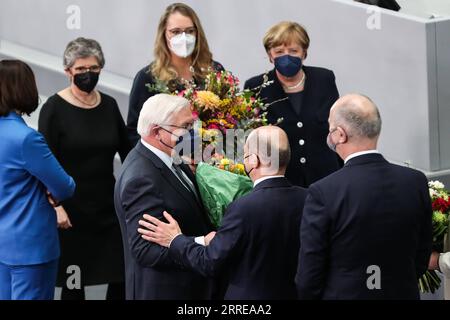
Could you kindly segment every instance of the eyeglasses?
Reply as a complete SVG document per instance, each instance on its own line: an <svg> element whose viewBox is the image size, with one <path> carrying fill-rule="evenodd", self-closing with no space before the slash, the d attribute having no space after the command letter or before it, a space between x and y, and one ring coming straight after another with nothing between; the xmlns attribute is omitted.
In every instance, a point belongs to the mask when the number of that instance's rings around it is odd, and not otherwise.
<svg viewBox="0 0 450 320"><path fill-rule="evenodd" d="M76 67L74 68L77 73L85 73L91 71L96 73L101 71L101 67L97 65L93 65L95 66L85 67L87 66Z"/></svg>
<svg viewBox="0 0 450 320"><path fill-rule="evenodd" d="M184 29L180 28L175 28L168 30L168 33L172 36L176 36L181 34L184 33L191 35L196 35L197 30L196 27L189 27Z"/></svg>
<svg viewBox="0 0 450 320"><path fill-rule="evenodd" d="M181 126L169 124L161 124L158 126L167 126L176 128L181 129L185 129L183 130L189 131L193 129L193 124L191 123L184 126Z"/></svg>
<svg viewBox="0 0 450 320"><path fill-rule="evenodd" d="M247 159L248 158L253 155L255 155L259 161L259 156L255 153L251 153L246 156L244 156L243 160Z"/></svg>

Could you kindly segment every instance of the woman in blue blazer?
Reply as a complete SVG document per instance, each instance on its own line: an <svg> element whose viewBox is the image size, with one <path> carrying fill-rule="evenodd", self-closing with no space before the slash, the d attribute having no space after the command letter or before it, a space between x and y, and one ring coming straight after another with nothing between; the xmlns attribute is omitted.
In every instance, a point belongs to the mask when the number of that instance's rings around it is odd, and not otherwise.
<svg viewBox="0 0 450 320"><path fill-rule="evenodd" d="M27 126L21 116L25 114L29 115L37 108L39 99L34 75L30 67L21 61L13 60L2 60L0 64L0 238L0 300L33 299L53 299L59 253L59 246L56 214L50 202L57 202L72 196L75 186L73 179L64 171L49 149L42 135Z"/></svg>

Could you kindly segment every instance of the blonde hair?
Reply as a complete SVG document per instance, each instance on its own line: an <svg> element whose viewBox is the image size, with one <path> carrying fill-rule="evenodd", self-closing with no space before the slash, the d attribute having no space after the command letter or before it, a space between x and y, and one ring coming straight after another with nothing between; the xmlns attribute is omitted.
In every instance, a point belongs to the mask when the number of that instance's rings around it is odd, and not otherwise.
<svg viewBox="0 0 450 320"><path fill-rule="evenodd" d="M192 58L192 66L194 69L194 77L199 80L201 80L205 78L212 64L212 54L210 51L205 34L199 19L194 10L185 4L181 3L175 3L168 6L160 19L155 40L154 53L155 58L154 62L151 66L150 70L155 77L160 80L168 83L169 88L173 87L178 75L176 71L171 65L171 52L167 45L165 33L166 31L167 21L170 15L177 12L191 19L197 31L196 42L195 48L191 56Z"/></svg>
<svg viewBox="0 0 450 320"><path fill-rule="evenodd" d="M305 52L305 57L306 59L308 49L310 44L310 39L308 34L305 28L296 22L284 21L273 26L268 30L263 39L263 44L267 53L271 49L278 46L283 45L288 45L292 43L296 43L300 45Z"/></svg>

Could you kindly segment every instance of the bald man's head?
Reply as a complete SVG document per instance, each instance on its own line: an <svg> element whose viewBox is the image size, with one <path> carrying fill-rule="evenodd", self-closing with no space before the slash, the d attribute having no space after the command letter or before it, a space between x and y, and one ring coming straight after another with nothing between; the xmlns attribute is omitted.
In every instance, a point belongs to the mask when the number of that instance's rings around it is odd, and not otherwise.
<svg viewBox="0 0 450 320"><path fill-rule="evenodd" d="M248 137L245 146L245 150L248 155L253 154L257 155L262 165L266 167L270 167L271 171L273 168L275 173L280 170L285 171L290 161L290 149L288 137L282 129L276 126L263 126L252 131Z"/></svg>
<svg viewBox="0 0 450 320"><path fill-rule="evenodd" d="M357 138L375 140L379 138L382 123L379 111L374 102L369 98L363 95L357 94L349 94L338 99L330 111L330 124L334 127L341 126L347 131L348 135Z"/></svg>

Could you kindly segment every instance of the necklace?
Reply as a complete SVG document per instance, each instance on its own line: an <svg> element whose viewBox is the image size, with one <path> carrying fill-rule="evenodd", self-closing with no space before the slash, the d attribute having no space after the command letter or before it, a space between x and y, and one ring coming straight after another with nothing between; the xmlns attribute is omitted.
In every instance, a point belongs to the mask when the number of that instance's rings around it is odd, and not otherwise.
<svg viewBox="0 0 450 320"><path fill-rule="evenodd" d="M302 86L305 82L306 76L305 78L305 73L303 73L303 75L300 81L296 84L292 86L285 86L283 83L283 87L287 90L291 90L296 89Z"/></svg>
<svg viewBox="0 0 450 320"><path fill-rule="evenodd" d="M94 91L95 95L95 103L91 104L88 103L80 99L73 93L72 88L70 91L72 95L76 100L80 102L84 105L91 107L95 106L98 102L98 97L96 93Z"/></svg>

